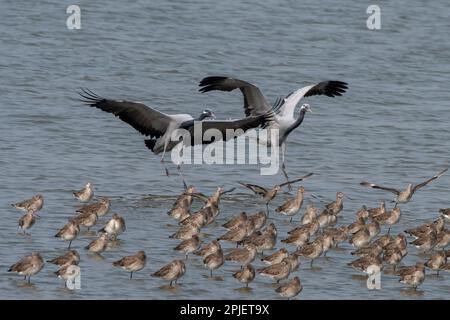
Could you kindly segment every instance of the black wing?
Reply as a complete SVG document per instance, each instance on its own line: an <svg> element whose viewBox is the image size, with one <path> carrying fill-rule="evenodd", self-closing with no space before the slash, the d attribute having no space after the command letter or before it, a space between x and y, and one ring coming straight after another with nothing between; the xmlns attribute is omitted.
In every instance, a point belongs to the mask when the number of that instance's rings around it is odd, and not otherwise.
<svg viewBox="0 0 450 320"><path fill-rule="evenodd" d="M263 196L267 193L267 189L263 187L256 185L252 184L248 184L240 182L238 182L238 183L254 192L255 194L259 194L259 195Z"/></svg>
<svg viewBox="0 0 450 320"><path fill-rule="evenodd" d="M445 169L437 174L431 178L421 183L414 186L412 190L413 192L420 188L425 186L429 183L437 179L442 176L442 175L448 171L448 168Z"/></svg>
<svg viewBox="0 0 450 320"><path fill-rule="evenodd" d="M397 190L397 189L385 187L374 184L364 181L360 183L360 185L373 188L375 189L379 189L391 192L397 195L399 195L400 191Z"/></svg>
<svg viewBox="0 0 450 320"><path fill-rule="evenodd" d="M315 173L310 173L306 175L297 179L296 179L289 181L283 183L278 186L282 187L289 184L293 184L293 183L301 181L313 175Z"/></svg>
<svg viewBox="0 0 450 320"><path fill-rule="evenodd" d="M221 140L225 141L236 137L242 134L248 130L262 126L271 118L271 114L256 116L252 116L237 120L213 120L195 121L193 120L187 121L181 124L180 129L184 129L188 131L191 138L191 145L198 144L209 144L216 141ZM206 136L211 133L210 137ZM201 134L201 136L197 135Z"/></svg>
<svg viewBox="0 0 450 320"><path fill-rule="evenodd" d="M264 96L261 92L259 88L252 84L239 79L235 79L227 77L219 76L210 76L212 77L207 77L201 80L199 84L200 88L199 91L203 93L216 90L223 91L231 91L235 89L240 89L244 97L244 104L245 114L247 117L251 115L255 116L260 115L265 113L271 109L270 105Z"/></svg>
<svg viewBox="0 0 450 320"><path fill-rule="evenodd" d="M324 81L319 83L310 89L306 92L305 97L316 95L325 95L329 97L341 96L348 88L348 84L344 82L340 81Z"/></svg>
<svg viewBox="0 0 450 320"><path fill-rule="evenodd" d="M118 100L111 100L102 98L86 88L81 90L83 91L78 94L86 100L81 100L90 106L98 108L106 112L111 113L118 117L123 121L127 123L142 134L144 135L158 138L164 134L171 120L170 116L149 107L142 103Z"/></svg>

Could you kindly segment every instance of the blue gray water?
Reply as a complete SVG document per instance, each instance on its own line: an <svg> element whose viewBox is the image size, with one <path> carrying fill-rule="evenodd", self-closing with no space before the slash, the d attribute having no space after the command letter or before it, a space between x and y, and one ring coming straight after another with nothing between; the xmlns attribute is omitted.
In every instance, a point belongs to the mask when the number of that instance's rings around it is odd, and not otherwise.
<svg viewBox="0 0 450 320"><path fill-rule="evenodd" d="M0 204L2 220L0 227L0 298L7 299L206 299L278 299L268 278L257 277L248 291L239 290L240 285L230 274L238 267L227 263L216 274L220 278L208 279L199 259L189 260L181 285L172 290L162 287L167 284L148 275L173 259L183 257L172 249L178 242L167 238L177 227L165 214L181 188L180 179L174 174L167 178L158 159L144 147L143 138L130 127L109 114L83 106L77 100L78 87L87 87L106 97L143 101L167 113L198 113L208 106L221 118L241 117L242 98L238 92L201 94L197 92L199 79L209 75L229 75L256 83L271 101L300 87L326 79L338 79L349 83L350 91L340 98L312 97L307 100L314 111L289 138L287 167L292 177L315 171L315 176L304 183L306 189L330 202L337 191L343 191L354 200L347 199L340 223L350 223L360 205L376 206L380 199L390 199L390 194L361 188L358 184L363 178L401 188L409 182L420 182L450 164L448 151L450 147L448 76L450 71L449 10L447 0L381 2L382 30L370 31L366 28L366 8L372 2L336 1L220 1L80 1L82 30L68 30L65 24L67 7L72 1L19 1L2 1L0 37L0 106L2 114L0 122ZM57 269L48 263L29 287L20 277L5 271L19 258L33 251L40 251L47 260L63 252L68 244L52 236L73 214L78 204L70 193L88 181L95 183L97 196L111 196L112 209L125 217L128 229L121 237L121 245L104 253L104 260L94 259L82 249L94 236L83 233L72 245L81 252L82 290L67 291L53 273ZM299 299L446 299L450 291L450 274L428 276L417 294L405 289L395 276L382 274L382 290L369 291L358 273L345 265L351 260L349 244L344 244L345 251L331 251L328 259L320 258L317 263L321 270L310 270L306 261L297 272L305 287ZM269 186L282 181L282 176L260 176L257 166L184 166L185 179L204 193L212 193L217 186L238 187L234 194L224 198L217 224L204 230L203 239L208 241L223 233L220 224L241 211L254 212L264 207L263 203L236 184L241 180ZM449 174L417 193L411 203L404 205L401 223L393 228L394 233L436 217L439 208L449 206ZM21 214L10 208L9 203L25 199L39 192L45 196L45 206L29 237L20 235L16 225ZM149 256L148 266L129 281L127 272L112 267L111 261L143 249ZM291 226L281 216L273 219L279 228L279 240ZM412 264L423 257L411 246L403 264ZM273 203L281 204L284 194Z"/></svg>

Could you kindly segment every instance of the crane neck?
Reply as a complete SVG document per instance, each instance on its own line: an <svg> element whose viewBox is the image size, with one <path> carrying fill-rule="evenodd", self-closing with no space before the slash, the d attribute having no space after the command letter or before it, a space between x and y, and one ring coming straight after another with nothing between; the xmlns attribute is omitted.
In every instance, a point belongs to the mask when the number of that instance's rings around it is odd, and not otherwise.
<svg viewBox="0 0 450 320"><path fill-rule="evenodd" d="M204 119L208 116L206 114L202 113L201 113L197 119L194 120L199 121L205 120Z"/></svg>
<svg viewBox="0 0 450 320"><path fill-rule="evenodd" d="M286 136L293 130L299 126L300 126L304 119L306 111L305 110L301 110L299 115L295 121L286 131Z"/></svg>

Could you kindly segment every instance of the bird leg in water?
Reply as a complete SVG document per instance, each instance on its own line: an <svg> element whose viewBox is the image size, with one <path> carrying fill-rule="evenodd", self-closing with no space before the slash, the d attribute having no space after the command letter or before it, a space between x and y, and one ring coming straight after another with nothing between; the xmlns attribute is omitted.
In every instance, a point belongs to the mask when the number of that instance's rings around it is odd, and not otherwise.
<svg viewBox="0 0 450 320"><path fill-rule="evenodd" d="M282 171L286 179L286 181L289 181L289 178L285 169L285 164L283 160L282 167ZM292 189L291 184L286 185L288 186L288 190L291 191L292 191Z"/></svg>
<svg viewBox="0 0 450 320"><path fill-rule="evenodd" d="M177 169L182 180L184 188L184 190L188 190L186 189L188 188L183 176L181 170L181 166L179 163L177 166Z"/></svg>
<svg viewBox="0 0 450 320"><path fill-rule="evenodd" d="M282 164L281 168L285 178L286 178L286 181L289 181L289 178L286 171L285 162L285 158L286 146L284 142L281 146L281 148ZM288 184L288 191L292 191L292 189L291 184Z"/></svg>
<svg viewBox="0 0 450 320"><path fill-rule="evenodd" d="M167 145L167 141L164 146L163 155L162 153L161 161L159 162L164 163L165 162L164 159L166 151ZM166 166L163 163L164 167L165 171L167 177L169 177L169 172Z"/></svg>

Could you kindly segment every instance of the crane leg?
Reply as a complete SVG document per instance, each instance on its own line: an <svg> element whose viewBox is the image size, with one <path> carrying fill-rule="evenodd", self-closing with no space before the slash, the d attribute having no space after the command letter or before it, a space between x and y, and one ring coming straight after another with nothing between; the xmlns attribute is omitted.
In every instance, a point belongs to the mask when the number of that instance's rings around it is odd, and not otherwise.
<svg viewBox="0 0 450 320"><path fill-rule="evenodd" d="M286 181L289 181L289 178L286 171L285 163L283 161L282 166L282 171L286 179ZM291 184L286 185L288 186L288 190L291 191L292 189Z"/></svg>
<svg viewBox="0 0 450 320"><path fill-rule="evenodd" d="M185 190L187 190L187 185L182 174L181 169L181 165L179 164L178 163L177 168L178 172L182 180L183 184Z"/></svg>
<svg viewBox="0 0 450 320"><path fill-rule="evenodd" d="M289 182L289 178L286 171L285 160L285 158L286 146L284 142L281 146L281 150L282 164L281 168L284 176L287 182L288 180ZM291 184L288 184L288 190L291 191L292 191L292 187Z"/></svg>
<svg viewBox="0 0 450 320"><path fill-rule="evenodd" d="M165 162L164 159L166 151L166 144L164 147L163 153L161 159L161 161L159 162L163 163ZM166 176L168 177L170 175L168 170L166 166L164 165L166 164L163 164L165 171Z"/></svg>

